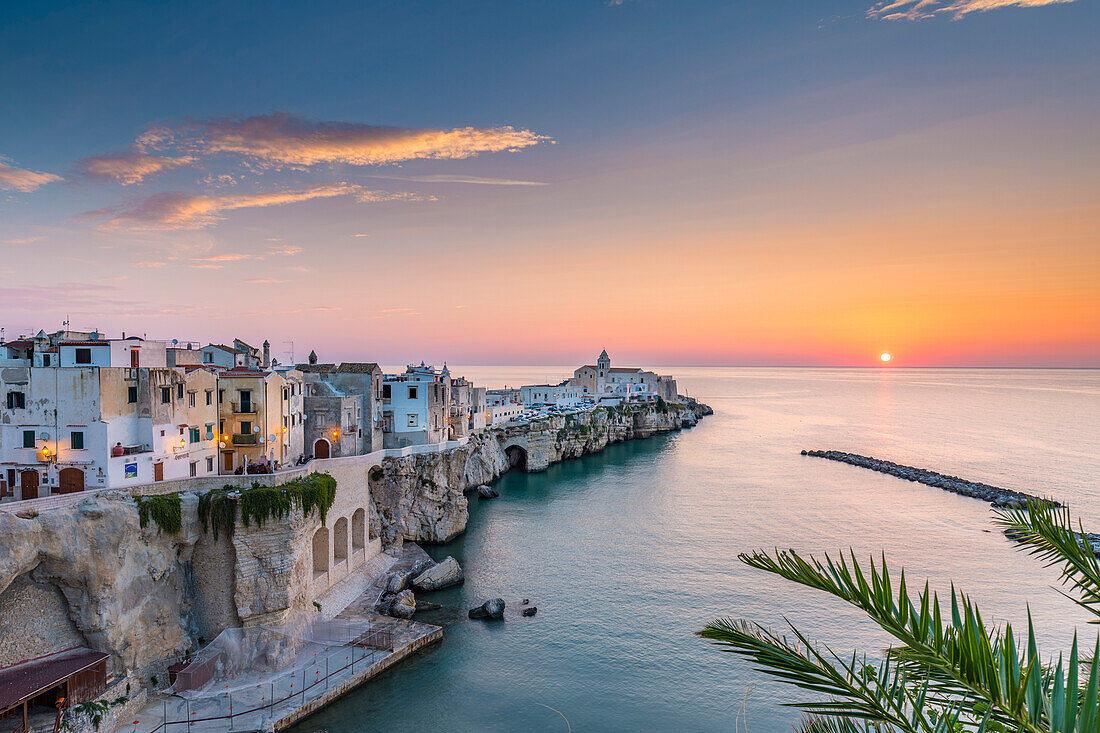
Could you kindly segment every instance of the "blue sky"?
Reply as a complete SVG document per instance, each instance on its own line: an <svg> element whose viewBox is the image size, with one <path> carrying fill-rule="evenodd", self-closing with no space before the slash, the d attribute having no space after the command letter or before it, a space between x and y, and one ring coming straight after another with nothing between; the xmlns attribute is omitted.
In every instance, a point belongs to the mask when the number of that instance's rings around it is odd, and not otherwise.
<svg viewBox="0 0 1100 733"><path fill-rule="evenodd" d="M184 338L294 336L347 356L487 362L570 360L598 343L641 360L698 363L855 363L889 348L914 363L1097 364L1098 346L1097 175L1100 74L1094 35L1100 16L1092 0L1017 7L1008 0L929 0L888 9L862 2L679 2L628 0L624 2L393 3L7 3L0 11L0 153L8 166L58 179L0 192L0 286L8 279L9 329L49 327L66 314L77 324ZM324 160L283 155L273 164L269 148L195 150L195 141L239 133L237 121L269 115L322 137L341 125L477 132L480 140L378 164L338 153ZM131 181L91 175L90 159L132 152L150 128L172 131L172 146L142 152L188 162ZM911 284L961 269L980 294L948 303L967 317L951 318L943 302L958 297ZM169 194L200 200L204 214L168 225L140 202ZM789 265L810 258L868 263L861 274ZM506 128L527 137L514 149L483 142ZM541 337L501 338L518 317ZM45 260L50 274L29 286L22 276ZM830 314L832 327L807 324L806 312ZM290 191L299 198L258 204L255 197ZM1026 304L1027 324L1003 302ZM1073 323L1050 321L1069 309Z"/></svg>

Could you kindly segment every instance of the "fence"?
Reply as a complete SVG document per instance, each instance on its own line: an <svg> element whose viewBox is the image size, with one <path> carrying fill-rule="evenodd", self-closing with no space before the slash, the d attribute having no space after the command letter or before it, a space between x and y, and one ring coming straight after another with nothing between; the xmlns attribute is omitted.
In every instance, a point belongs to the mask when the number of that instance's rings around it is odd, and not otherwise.
<svg viewBox="0 0 1100 733"><path fill-rule="evenodd" d="M347 638L354 630L346 624L322 623L311 624L311 634L316 637L305 651L306 663L289 671L266 675L256 675L255 681L244 683L243 676L220 680L226 683L224 692L195 690L190 684L206 685L229 664L225 652L203 655L176 674L175 692L194 697L174 697L163 702L159 723L138 729L145 733L163 733L242 731L261 730L265 721L278 719L301 707L322 697L328 690L350 681L389 654L393 646L393 625L373 625L352 638Z"/></svg>

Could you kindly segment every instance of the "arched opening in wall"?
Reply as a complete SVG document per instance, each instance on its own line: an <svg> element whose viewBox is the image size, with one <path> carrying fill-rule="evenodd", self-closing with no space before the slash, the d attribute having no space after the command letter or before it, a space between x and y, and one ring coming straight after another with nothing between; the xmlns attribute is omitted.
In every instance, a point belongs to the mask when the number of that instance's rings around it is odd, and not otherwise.
<svg viewBox="0 0 1100 733"><path fill-rule="evenodd" d="M329 529L322 527L315 532L312 542L313 568L315 578L327 572L329 568L329 558L330 554L329 543Z"/></svg>
<svg viewBox="0 0 1100 733"><path fill-rule="evenodd" d="M20 471L20 498L24 500L37 498L39 494L39 486L40 478L37 470L31 469Z"/></svg>
<svg viewBox="0 0 1100 733"><path fill-rule="evenodd" d="M516 445L506 447L505 452L509 465L510 469L526 470L528 457L527 451L523 447Z"/></svg>
<svg viewBox="0 0 1100 733"><path fill-rule="evenodd" d="M62 593L54 585L34 581L29 573L17 577L0 595L0 639L5 640L0 646L0 667L5 667L27 659L77 646L88 646L86 639L73 622L69 607Z"/></svg>
<svg viewBox="0 0 1100 733"><path fill-rule="evenodd" d="M359 508L353 513L352 520L352 548L356 551L364 549L366 536L366 513L363 508Z"/></svg>
<svg viewBox="0 0 1100 733"><path fill-rule="evenodd" d="M323 439L319 439L314 442L313 453L315 459L326 459L330 457L330 446L327 440Z"/></svg>
<svg viewBox="0 0 1100 733"><path fill-rule="evenodd" d="M60 470L59 475L59 490L61 494L73 493L83 491L85 487L85 477L84 473L81 469L73 467L67 467Z"/></svg>
<svg viewBox="0 0 1100 733"><path fill-rule="evenodd" d="M337 563L341 561L346 561L348 557L348 521L346 517L341 517L336 521L333 531L334 558Z"/></svg>

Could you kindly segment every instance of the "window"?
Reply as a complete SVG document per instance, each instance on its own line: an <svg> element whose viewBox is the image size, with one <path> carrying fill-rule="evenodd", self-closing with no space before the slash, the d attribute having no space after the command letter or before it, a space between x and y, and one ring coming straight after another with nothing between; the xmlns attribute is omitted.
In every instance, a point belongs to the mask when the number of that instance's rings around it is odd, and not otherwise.
<svg viewBox="0 0 1100 733"><path fill-rule="evenodd" d="M205 424L205 437L209 438L213 438L213 430L214 426L211 422L211 424Z"/></svg>
<svg viewBox="0 0 1100 733"><path fill-rule="evenodd" d="M47 367L51 366L51 354L44 354L42 358L42 366Z"/></svg>
<svg viewBox="0 0 1100 733"><path fill-rule="evenodd" d="M415 386L408 386L408 397L410 400L417 399L418 393L418 388Z"/></svg>
<svg viewBox="0 0 1100 733"><path fill-rule="evenodd" d="M196 406L196 396L195 392L188 392L188 407L192 408Z"/></svg>
<svg viewBox="0 0 1100 733"><path fill-rule="evenodd" d="M383 399L390 399L391 395L391 385L385 383L382 387L382 395Z"/></svg>
<svg viewBox="0 0 1100 733"><path fill-rule="evenodd" d="M212 363L213 361L213 355L209 353L204 353L202 358L204 363Z"/></svg>
<svg viewBox="0 0 1100 733"><path fill-rule="evenodd" d="M171 389L168 387L161 387L161 404L167 404L171 402Z"/></svg>
<svg viewBox="0 0 1100 733"><path fill-rule="evenodd" d="M189 473L190 477L197 477L197 470L198 462L191 462L189 466Z"/></svg>
<svg viewBox="0 0 1100 733"><path fill-rule="evenodd" d="M224 401L224 389L220 389L218 392L218 404L222 404Z"/></svg>
<svg viewBox="0 0 1100 733"><path fill-rule="evenodd" d="M33 430L23 430L23 448L35 448L35 434Z"/></svg>
<svg viewBox="0 0 1100 733"><path fill-rule="evenodd" d="M214 468L214 457L207 457L206 462L206 469L208 473L213 472Z"/></svg>
<svg viewBox="0 0 1100 733"><path fill-rule="evenodd" d="M407 414L407 427L417 427L418 423L417 416L416 414L411 414Z"/></svg>
<svg viewBox="0 0 1100 733"><path fill-rule="evenodd" d="M189 428L189 442L193 444L201 441L200 429L197 427Z"/></svg>
<svg viewBox="0 0 1100 733"><path fill-rule="evenodd" d="M91 348L76 348L74 357L76 365L87 365L92 363L91 356Z"/></svg>
<svg viewBox="0 0 1100 733"><path fill-rule="evenodd" d="M213 404L213 390L209 389L205 391L205 403L208 407Z"/></svg>
<svg viewBox="0 0 1100 733"><path fill-rule="evenodd" d="M240 424L240 430L241 434L252 434L252 423L249 421L242 421Z"/></svg>
<svg viewBox="0 0 1100 733"><path fill-rule="evenodd" d="M84 450L84 433L81 431L72 431L70 438L70 447L74 450Z"/></svg>
<svg viewBox="0 0 1100 733"><path fill-rule="evenodd" d="M7 393L7 409L25 409L25 393L16 391L12 391Z"/></svg>
<svg viewBox="0 0 1100 733"><path fill-rule="evenodd" d="M138 389L136 385L128 386L128 391L127 400L129 404L136 404L138 400Z"/></svg>
<svg viewBox="0 0 1100 733"><path fill-rule="evenodd" d="M177 399L182 399L184 395L184 387L183 383L180 383L175 386L177 387L176 392Z"/></svg>
<svg viewBox="0 0 1100 733"><path fill-rule="evenodd" d="M131 349L130 354L130 366L133 368L139 368L139 350L135 349Z"/></svg>

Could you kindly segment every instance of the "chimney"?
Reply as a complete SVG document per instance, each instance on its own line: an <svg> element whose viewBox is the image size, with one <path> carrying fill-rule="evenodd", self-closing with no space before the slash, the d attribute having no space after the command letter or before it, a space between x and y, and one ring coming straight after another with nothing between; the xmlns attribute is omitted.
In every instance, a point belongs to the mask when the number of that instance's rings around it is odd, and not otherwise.
<svg viewBox="0 0 1100 733"><path fill-rule="evenodd" d="M266 369L271 366L270 357L270 346L269 341L265 339L262 346L263 348L263 367Z"/></svg>

